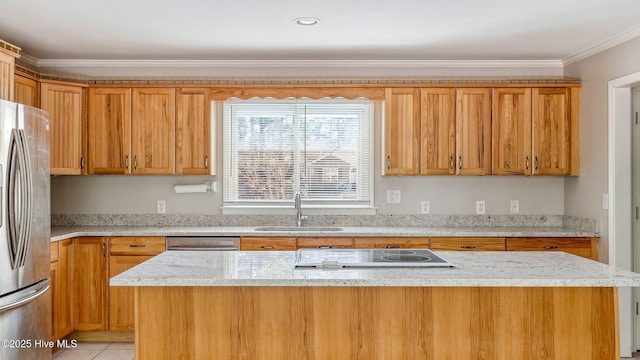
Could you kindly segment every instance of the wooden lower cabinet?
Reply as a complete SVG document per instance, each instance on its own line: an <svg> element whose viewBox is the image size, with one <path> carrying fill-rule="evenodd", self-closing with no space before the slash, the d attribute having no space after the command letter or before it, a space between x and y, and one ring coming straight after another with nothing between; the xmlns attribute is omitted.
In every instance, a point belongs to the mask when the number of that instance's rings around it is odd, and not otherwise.
<svg viewBox="0 0 640 360"><path fill-rule="evenodd" d="M364 249L369 248L373 249L380 248L386 248L390 249L397 248L430 248L430 238L424 237L356 237L354 240L354 247Z"/></svg>
<svg viewBox="0 0 640 360"><path fill-rule="evenodd" d="M505 241L505 238L463 237L449 237L447 238L431 238L431 249L437 251L506 251Z"/></svg>
<svg viewBox="0 0 640 360"><path fill-rule="evenodd" d="M89 330L107 330L108 319L107 314L107 293L108 289L107 268L107 255L106 251L107 237L79 237L74 239L74 265L75 317L76 321L75 326L76 330L84 331Z"/></svg>
<svg viewBox="0 0 640 360"><path fill-rule="evenodd" d="M240 250L246 251L255 250L267 251L270 250L274 251L289 250L296 250L296 237L241 237Z"/></svg>
<svg viewBox="0 0 640 360"><path fill-rule="evenodd" d="M110 239L109 244L109 278L117 275L161 253L165 250L165 237L115 237ZM109 331L134 331L134 289L130 287L109 287Z"/></svg>
<svg viewBox="0 0 640 360"><path fill-rule="evenodd" d="M507 251L562 251L594 260L598 261L597 246L598 238L592 237L549 238L547 237L540 237L518 238L507 238Z"/></svg>
<svg viewBox="0 0 640 360"><path fill-rule="evenodd" d="M73 302L73 240L69 239L51 244L51 255L50 274L51 282L50 286L51 292L52 338L53 341L63 338L74 330L73 314L74 307Z"/></svg>

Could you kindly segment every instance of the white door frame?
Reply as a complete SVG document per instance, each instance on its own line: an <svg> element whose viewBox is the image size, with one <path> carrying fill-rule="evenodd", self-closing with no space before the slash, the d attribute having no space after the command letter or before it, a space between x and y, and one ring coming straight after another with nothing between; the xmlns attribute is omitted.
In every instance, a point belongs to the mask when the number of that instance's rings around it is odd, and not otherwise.
<svg viewBox="0 0 640 360"><path fill-rule="evenodd" d="M630 126L631 128L631 102L632 96L631 85L640 82L640 71L612 80L608 81L608 192L609 196L608 227L609 264L618 267L629 270L633 270L632 236L631 181L631 166L632 144ZM619 288L620 332L620 354L624 357L629 357L638 344L634 344L633 296L630 288Z"/></svg>

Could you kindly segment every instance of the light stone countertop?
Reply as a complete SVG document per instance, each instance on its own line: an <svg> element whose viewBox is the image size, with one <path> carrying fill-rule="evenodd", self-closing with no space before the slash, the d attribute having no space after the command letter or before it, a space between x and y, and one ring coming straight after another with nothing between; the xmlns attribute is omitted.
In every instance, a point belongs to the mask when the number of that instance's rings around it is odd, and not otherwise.
<svg viewBox="0 0 640 360"><path fill-rule="evenodd" d="M353 236L390 237L434 237L438 236L447 237L593 237L598 235L592 232L587 232L560 226L485 226L451 227L373 227L366 226L346 227L339 226L343 231L255 231L256 227L250 226L102 226L75 226L73 227L52 227L51 232L51 241L53 242L80 236L293 236L349 237Z"/></svg>
<svg viewBox="0 0 640 360"><path fill-rule="evenodd" d="M485 287L489 286L504 287L640 287L640 274L618 269L608 265L561 252L436 252L453 264L454 268L411 268L307 269L293 268L295 251L184 252L179 250L163 253L110 279L110 285L115 286L370 286Z"/></svg>

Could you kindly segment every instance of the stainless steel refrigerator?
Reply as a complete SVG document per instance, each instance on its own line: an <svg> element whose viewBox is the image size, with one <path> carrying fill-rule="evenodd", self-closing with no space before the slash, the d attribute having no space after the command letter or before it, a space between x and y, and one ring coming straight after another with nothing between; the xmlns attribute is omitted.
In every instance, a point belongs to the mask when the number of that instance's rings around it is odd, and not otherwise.
<svg viewBox="0 0 640 360"><path fill-rule="evenodd" d="M51 339L51 323L50 259L50 190L49 167L49 126L47 113L39 109L8 101L0 100L0 360L10 360L51 359L51 350L47 344Z"/></svg>

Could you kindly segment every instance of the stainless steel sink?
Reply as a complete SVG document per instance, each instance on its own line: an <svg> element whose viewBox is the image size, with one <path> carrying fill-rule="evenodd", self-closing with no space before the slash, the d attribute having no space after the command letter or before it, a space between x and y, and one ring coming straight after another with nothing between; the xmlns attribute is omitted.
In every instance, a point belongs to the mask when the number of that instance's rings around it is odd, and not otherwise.
<svg viewBox="0 0 640 360"><path fill-rule="evenodd" d="M301 226L303 227L289 226L265 226L261 227L257 227L253 230L258 231L263 231L267 232L270 231L275 232L279 231L294 232L326 232L324 231L330 232L341 231L344 229L340 227L332 227L318 226L314 227L310 226L309 227Z"/></svg>

